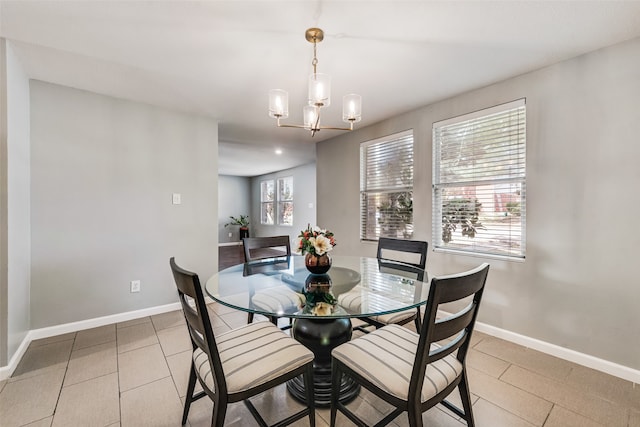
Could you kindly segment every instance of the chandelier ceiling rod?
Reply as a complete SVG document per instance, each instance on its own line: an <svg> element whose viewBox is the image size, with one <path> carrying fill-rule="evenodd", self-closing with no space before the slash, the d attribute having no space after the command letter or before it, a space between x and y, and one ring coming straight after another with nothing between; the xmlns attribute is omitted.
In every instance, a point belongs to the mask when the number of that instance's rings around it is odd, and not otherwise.
<svg viewBox="0 0 640 427"><path fill-rule="evenodd" d="M354 123L361 121L361 96L356 94L348 94L343 97L343 121L349 124L349 127L320 126L320 109L330 106L330 91L331 77L325 74L317 73L317 46L324 38L324 31L318 28L308 28L305 33L306 40L313 44L313 58L312 62L313 72L309 78L309 84L307 105L303 109L304 125L283 124L280 120L288 117L288 93L280 89L274 89L269 92L269 116L276 119L277 127L301 128L311 131L312 136L321 129L352 131Z"/></svg>

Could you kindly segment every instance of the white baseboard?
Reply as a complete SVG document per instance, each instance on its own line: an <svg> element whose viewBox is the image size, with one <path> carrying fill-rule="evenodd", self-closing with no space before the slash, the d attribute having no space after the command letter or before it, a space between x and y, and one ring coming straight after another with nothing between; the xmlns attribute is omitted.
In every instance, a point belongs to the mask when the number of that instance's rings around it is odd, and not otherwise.
<svg viewBox="0 0 640 427"><path fill-rule="evenodd" d="M7 366L0 367L0 381L11 376L32 341L38 339L46 338L54 336L112 324L167 312L181 309L180 302L175 303L111 315L42 328L30 330L27 334L20 345L18 349L11 358Z"/></svg>
<svg viewBox="0 0 640 427"><path fill-rule="evenodd" d="M640 384L640 371L623 365L618 364L570 349L512 332L479 322L477 322L475 328L477 331L521 345L577 364L603 372L632 382L636 384Z"/></svg>
<svg viewBox="0 0 640 427"><path fill-rule="evenodd" d="M499 338L590 368L636 383L640 385L640 370L638 370L546 342L479 322L474 326L477 331ZM0 380L10 377L32 341L36 339L40 339L63 334L135 319L181 309L179 302L170 304L139 310L59 325L29 331L7 366L0 367ZM206 302L211 303L211 299L207 297Z"/></svg>
<svg viewBox="0 0 640 427"><path fill-rule="evenodd" d="M238 241L236 242L231 242L219 243L218 245L219 247L224 246L238 246L242 245L242 241Z"/></svg>

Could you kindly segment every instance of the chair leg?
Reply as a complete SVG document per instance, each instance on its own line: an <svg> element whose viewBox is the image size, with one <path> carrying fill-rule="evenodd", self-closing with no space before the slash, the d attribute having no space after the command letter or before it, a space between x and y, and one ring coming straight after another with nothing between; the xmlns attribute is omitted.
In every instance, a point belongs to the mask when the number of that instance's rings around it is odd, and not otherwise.
<svg viewBox="0 0 640 427"><path fill-rule="evenodd" d="M309 410L309 417L310 427L315 427L315 417L314 386L314 377L313 364L310 362L304 375L304 378L306 393L307 406Z"/></svg>
<svg viewBox="0 0 640 427"><path fill-rule="evenodd" d="M339 362L334 359L332 361L332 383L331 396L330 419L330 427L334 427L336 423L337 409L339 394L341 379L342 374L338 366Z"/></svg>
<svg viewBox="0 0 640 427"><path fill-rule="evenodd" d="M471 400L468 386L468 382L466 373L466 369L464 369L462 374L462 378L458 386L459 392L460 394L464 412L464 418L466 422L468 427L475 427Z"/></svg>
<svg viewBox="0 0 640 427"><path fill-rule="evenodd" d="M408 410L408 418L410 427L423 427L422 414L421 409L419 405L409 405Z"/></svg>
<svg viewBox="0 0 640 427"><path fill-rule="evenodd" d="M254 318L254 314L253 312L249 312L248 315L248 322L247 322L248 324L252 323Z"/></svg>
<svg viewBox="0 0 640 427"><path fill-rule="evenodd" d="M219 427L224 425L224 421L226 416L227 406L227 402L221 402L217 400L212 403L214 403L211 425L211 427Z"/></svg>
<svg viewBox="0 0 640 427"><path fill-rule="evenodd" d="M421 311L419 306L417 309L417 315L414 321L416 328L416 332L419 333L420 333L421 327Z"/></svg>
<svg viewBox="0 0 640 427"><path fill-rule="evenodd" d="M183 412L182 421L182 425L185 425L187 421L189 409L192 402L193 395L195 388L196 381L195 366L193 360L192 360L188 385Z"/></svg>

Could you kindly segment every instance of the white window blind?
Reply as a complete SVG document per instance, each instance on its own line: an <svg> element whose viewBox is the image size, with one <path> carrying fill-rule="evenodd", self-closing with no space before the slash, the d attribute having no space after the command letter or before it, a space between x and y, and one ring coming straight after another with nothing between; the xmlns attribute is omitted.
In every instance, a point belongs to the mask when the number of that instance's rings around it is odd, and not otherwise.
<svg viewBox="0 0 640 427"><path fill-rule="evenodd" d="M525 194L526 172L526 112L525 99L515 101L433 124L433 242L435 250L451 250L517 258L525 258L526 203Z"/></svg>
<svg viewBox="0 0 640 427"><path fill-rule="evenodd" d="M413 131L410 130L360 144L360 178L361 240L376 240L380 237L411 238L413 233Z"/></svg>

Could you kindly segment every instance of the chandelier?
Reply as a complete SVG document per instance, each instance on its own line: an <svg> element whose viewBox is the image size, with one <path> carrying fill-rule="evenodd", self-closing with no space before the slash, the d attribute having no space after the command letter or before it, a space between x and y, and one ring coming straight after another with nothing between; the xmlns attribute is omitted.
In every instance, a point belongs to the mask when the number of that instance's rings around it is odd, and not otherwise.
<svg viewBox="0 0 640 427"><path fill-rule="evenodd" d="M285 119L289 116L288 105L288 93L280 89L274 89L269 92L269 116L276 119L278 127L302 128L311 131L311 136L322 129L352 131L354 123L361 121L361 96L356 94L348 94L343 97L343 121L349 124L349 127L321 126L320 122L321 108L330 106L330 94L331 78L328 74L317 73L317 44L324 39L324 31L318 28L308 28L305 33L306 40L313 44L313 58L312 62L313 72L309 77L308 98L308 105L303 107L304 125L285 124L281 123L281 119Z"/></svg>

